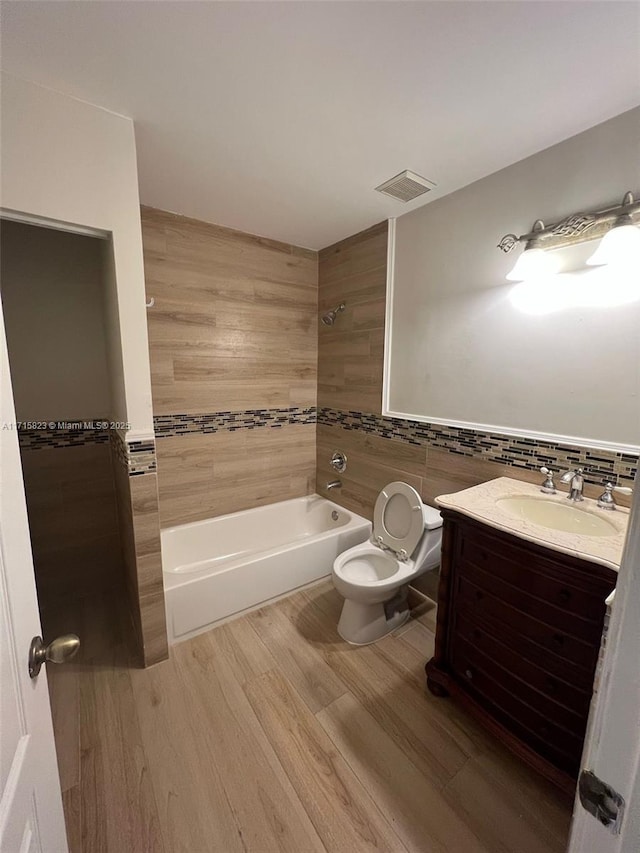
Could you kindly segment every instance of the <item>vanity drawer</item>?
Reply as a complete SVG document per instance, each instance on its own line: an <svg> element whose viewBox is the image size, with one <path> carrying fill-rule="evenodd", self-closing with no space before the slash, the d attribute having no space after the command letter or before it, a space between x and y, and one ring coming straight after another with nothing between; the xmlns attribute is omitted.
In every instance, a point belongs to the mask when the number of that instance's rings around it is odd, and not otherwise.
<svg viewBox="0 0 640 853"><path fill-rule="evenodd" d="M586 719L592 697L593 671L580 669L536 645L505 629L498 634L489 624L482 624L469 619L465 614L458 614L456 618L456 629L455 634L543 694L581 715Z"/></svg>
<svg viewBox="0 0 640 853"><path fill-rule="evenodd" d="M460 577L458 586L456 608L467 613L478 621L482 621L483 615L491 619L503 624L569 662L578 664L588 670L593 669L597 660L599 645L576 638L564 630L547 624L518 609L480 587L465 577Z"/></svg>
<svg viewBox="0 0 640 853"><path fill-rule="evenodd" d="M517 585L519 589L569 613L601 624L605 610L605 600L615 586L616 574L613 570L593 563L589 573L552 560L539 554L534 546L522 547L504 535L499 537L465 524L464 536L458 537L458 558L461 563L469 561L488 572L496 578ZM559 562L566 555L558 554Z"/></svg>
<svg viewBox="0 0 640 853"><path fill-rule="evenodd" d="M512 582L508 582L491 572L491 567L481 568L468 559L461 562L459 569L460 577L471 580L480 589L488 592L513 607L551 626L563 629L566 633L592 643L595 637L600 638L599 630L604 616L604 598L600 603L602 612L598 621L584 619L577 615L566 611L528 593Z"/></svg>
<svg viewBox="0 0 640 853"><path fill-rule="evenodd" d="M485 670L477 659L469 659L458 649L452 658L452 670L456 679L464 684L465 690L485 707L498 720L518 737L558 767L573 775L577 775L582 750L584 730L571 732L552 721L496 680Z"/></svg>
<svg viewBox="0 0 640 853"><path fill-rule="evenodd" d="M485 652L459 635L454 642L452 652L455 670L455 661L464 661L468 667L463 674L468 677L469 668L473 671L478 668L485 673L495 682L503 687L547 720L553 720L558 727L566 730L568 734L582 738L586 727L587 715L584 711L581 713L540 691L529 681L523 673L515 673L504 665L504 659L499 660Z"/></svg>

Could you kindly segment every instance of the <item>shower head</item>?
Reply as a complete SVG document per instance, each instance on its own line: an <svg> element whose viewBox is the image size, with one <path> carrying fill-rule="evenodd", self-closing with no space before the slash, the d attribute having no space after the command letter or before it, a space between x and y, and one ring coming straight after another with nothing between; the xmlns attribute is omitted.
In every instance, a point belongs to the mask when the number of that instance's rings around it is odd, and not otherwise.
<svg viewBox="0 0 640 853"><path fill-rule="evenodd" d="M323 315L321 319L324 324L328 326L332 326L335 322L338 313L344 311L345 307L345 303L341 303L339 306Z"/></svg>

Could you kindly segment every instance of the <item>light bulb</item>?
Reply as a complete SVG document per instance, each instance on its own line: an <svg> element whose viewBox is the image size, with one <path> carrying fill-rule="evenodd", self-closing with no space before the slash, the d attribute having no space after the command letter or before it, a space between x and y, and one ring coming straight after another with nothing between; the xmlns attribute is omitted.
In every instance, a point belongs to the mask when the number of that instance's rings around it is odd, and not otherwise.
<svg viewBox="0 0 640 853"><path fill-rule="evenodd" d="M559 262L557 256L552 255L540 248L530 248L525 250L519 257L511 271L506 275L506 279L512 281L524 281L549 276L557 272L559 268Z"/></svg>
<svg viewBox="0 0 640 853"><path fill-rule="evenodd" d="M630 266L632 264L640 264L640 230L634 224L623 224L614 227L604 235L597 249L589 258L586 263L591 266L616 265Z"/></svg>

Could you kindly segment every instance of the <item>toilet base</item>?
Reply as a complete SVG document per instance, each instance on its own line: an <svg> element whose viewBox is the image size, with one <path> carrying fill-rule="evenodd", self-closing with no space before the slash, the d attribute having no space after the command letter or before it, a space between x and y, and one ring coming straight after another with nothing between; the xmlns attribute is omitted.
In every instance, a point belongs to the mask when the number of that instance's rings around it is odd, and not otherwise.
<svg viewBox="0 0 640 853"><path fill-rule="evenodd" d="M354 645L366 645L374 642L382 638L402 625L409 619L410 613L408 607L402 609L387 620L386 615L386 603L366 604L347 599L344 603L337 629L340 636L348 643Z"/></svg>

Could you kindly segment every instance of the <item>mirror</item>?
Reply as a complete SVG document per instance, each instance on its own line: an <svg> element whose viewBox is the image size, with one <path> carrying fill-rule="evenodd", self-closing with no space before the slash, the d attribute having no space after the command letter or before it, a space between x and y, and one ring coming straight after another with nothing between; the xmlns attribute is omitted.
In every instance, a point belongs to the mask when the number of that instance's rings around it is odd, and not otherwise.
<svg viewBox="0 0 640 853"><path fill-rule="evenodd" d="M506 255L495 247L505 232L526 233L538 217L553 223L572 213L611 206L629 189L640 189L637 143L640 133L640 109L635 109L414 211L390 223L394 262L389 275L384 403L384 415L624 452L637 452L640 439L640 274L585 266L598 243L592 241L556 250L562 272L546 282L515 284L504 279L522 249Z"/></svg>

